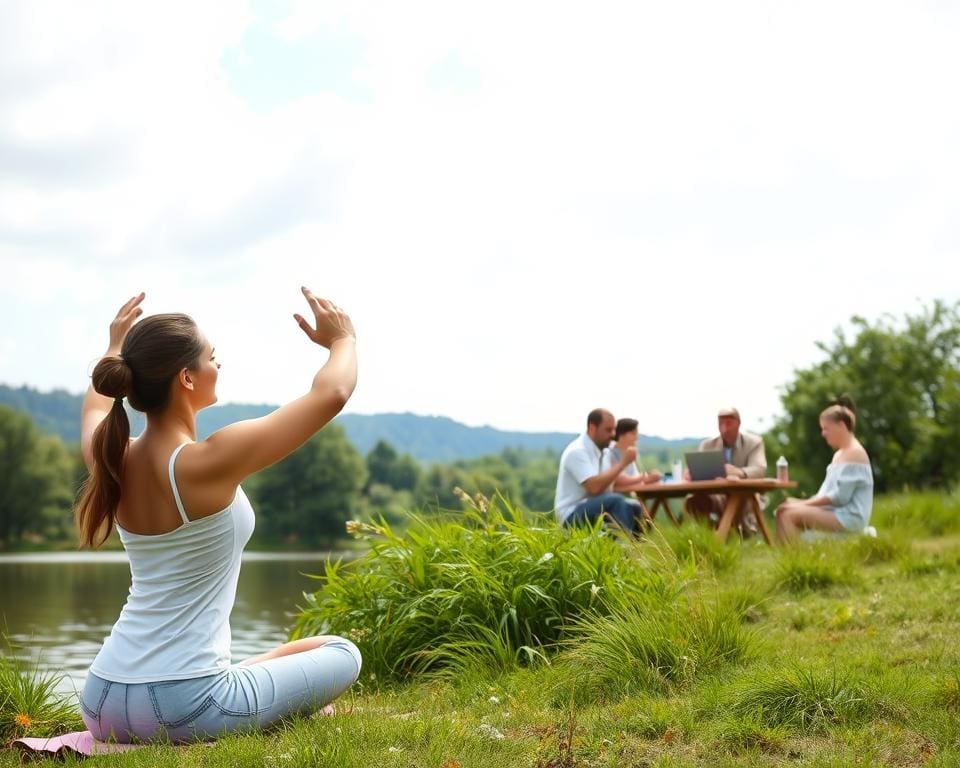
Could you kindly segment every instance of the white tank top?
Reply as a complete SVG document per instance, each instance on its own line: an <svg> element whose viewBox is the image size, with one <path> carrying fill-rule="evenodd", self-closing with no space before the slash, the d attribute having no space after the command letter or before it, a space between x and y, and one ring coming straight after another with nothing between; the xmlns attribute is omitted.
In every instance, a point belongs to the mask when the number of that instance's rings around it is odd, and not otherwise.
<svg viewBox="0 0 960 768"><path fill-rule="evenodd" d="M216 513L193 521L187 518L175 480L174 463L184 444L177 447L170 457L168 468L171 487L183 524L171 532L153 535L134 534L117 525L119 536L129 559L132 581L128 597L119 617L89 670L104 679L125 684L185 679L215 674L230 666L231 634L229 620L235 598L242 552L254 529L254 512L246 496L239 486L231 505Z"/></svg>

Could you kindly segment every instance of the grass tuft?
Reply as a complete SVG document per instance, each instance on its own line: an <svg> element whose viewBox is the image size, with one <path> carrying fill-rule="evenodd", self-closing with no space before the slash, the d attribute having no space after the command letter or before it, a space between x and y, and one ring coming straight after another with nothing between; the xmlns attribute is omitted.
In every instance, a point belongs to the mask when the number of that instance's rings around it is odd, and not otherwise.
<svg viewBox="0 0 960 768"><path fill-rule="evenodd" d="M672 603L622 600L606 615L591 615L579 620L568 641L569 649L563 658L563 667L569 671L567 683L576 703L609 701L640 693L664 694L677 685L684 685L724 666L739 662L753 655L755 644L754 633L743 625L741 616L724 601L684 597Z"/></svg>
<svg viewBox="0 0 960 768"><path fill-rule="evenodd" d="M723 572L731 569L739 563L742 546L735 536L725 542L720 541L713 530L707 526L696 522L686 521L679 526L660 526L654 529L660 541L664 542L673 552L678 560L689 560L699 567L706 567L716 572ZM657 544L657 537L652 541Z"/></svg>
<svg viewBox="0 0 960 768"><path fill-rule="evenodd" d="M39 662L30 664L17 658L13 653L0 656L0 743L24 736L47 736L58 732L76 730L83 727L78 711L70 701L57 692L57 687L63 676L53 672L42 671Z"/></svg>
<svg viewBox="0 0 960 768"><path fill-rule="evenodd" d="M801 544L783 549L776 560L777 585L795 593L800 593L825 589L837 585L849 585L855 583L856 577L851 559L843 556L841 544L836 542L820 542L810 545Z"/></svg>
<svg viewBox="0 0 960 768"><path fill-rule="evenodd" d="M730 712L752 719L766 727L786 726L806 731L820 731L834 725L856 723L868 717L877 709L868 697L866 687L845 671L820 672L798 666L764 670L755 674L753 678L736 685L726 706Z"/></svg>

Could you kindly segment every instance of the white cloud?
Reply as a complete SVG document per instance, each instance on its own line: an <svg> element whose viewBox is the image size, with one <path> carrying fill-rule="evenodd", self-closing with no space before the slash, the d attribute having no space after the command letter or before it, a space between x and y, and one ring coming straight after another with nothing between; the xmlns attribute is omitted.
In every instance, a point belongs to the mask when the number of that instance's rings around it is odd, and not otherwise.
<svg viewBox="0 0 960 768"><path fill-rule="evenodd" d="M77 389L115 304L145 288L150 312L183 309L197 315L225 363L221 399L277 402L303 390L323 356L306 346L289 315L300 307L296 287L304 281L352 309L361 335L361 383L351 407L359 411L411 410L511 428L575 429L596 404L639 417L644 430L675 436L710 430L717 404L735 402L750 423L777 410L777 390L795 367L819 358L814 343L852 315L910 311L935 297L957 298L960 102L950 97L960 62L957 10L906 3L595 3L590 8L542 3L297 3L285 8L239 4L7 4L0 13L0 320L5 327L0 380ZM356 89L311 90L311 72L284 104L248 104L224 67L229 53L263 76L298 77L252 44L254 28L278 45L309 47L332 37L356 47L338 63Z"/></svg>

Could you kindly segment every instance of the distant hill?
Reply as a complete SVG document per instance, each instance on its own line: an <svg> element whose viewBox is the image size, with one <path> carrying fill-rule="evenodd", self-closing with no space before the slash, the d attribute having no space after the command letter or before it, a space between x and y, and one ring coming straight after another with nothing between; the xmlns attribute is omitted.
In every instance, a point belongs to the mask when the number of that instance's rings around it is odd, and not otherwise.
<svg viewBox="0 0 960 768"><path fill-rule="evenodd" d="M341 414L335 421L344 428L349 439L360 453L366 454L379 439L386 440L401 453L409 453L419 460L445 462L497 453L508 447L530 450L553 450L558 452L574 437L573 433L502 431L489 426L471 427L442 416L421 416L410 413L386 413L373 415ZM58 435L68 442L79 442L79 416L82 396L61 390L45 393L26 387L14 388L0 384L0 404L8 405L28 414L40 430ZM198 414L198 436L202 438L232 422L261 416L275 409L275 404L225 404L205 409ZM645 454L665 450L670 454L700 440L696 437L672 440L651 436L641 436L641 448ZM135 414L131 425L135 433L142 424L142 416Z"/></svg>

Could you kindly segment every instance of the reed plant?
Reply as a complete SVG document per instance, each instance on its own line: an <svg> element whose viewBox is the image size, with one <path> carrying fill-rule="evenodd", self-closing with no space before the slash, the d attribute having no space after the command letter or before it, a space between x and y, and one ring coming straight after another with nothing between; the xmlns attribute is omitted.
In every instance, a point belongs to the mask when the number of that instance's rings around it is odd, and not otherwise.
<svg viewBox="0 0 960 768"><path fill-rule="evenodd" d="M43 670L39 660L31 664L17 657L14 649L4 640L5 652L0 658L0 744L22 736L46 736L62 731L76 730L83 727L79 714L73 702L58 692L57 688L63 676L57 673Z"/></svg>
<svg viewBox="0 0 960 768"><path fill-rule="evenodd" d="M370 539L370 551L353 561L329 563L318 590L304 595L305 603L294 625L293 637L333 632L353 639L362 650L367 678L397 680L425 672L454 672L473 665L501 670L543 659L556 652L568 629L585 615L601 616L609 612L612 597L669 605L683 589L683 581L678 572L660 568L634 543L599 527L561 528L550 518L526 516L502 497L467 499L464 511L456 514L413 515L404 533L397 533L382 519L375 525L351 522L347 530Z"/></svg>

